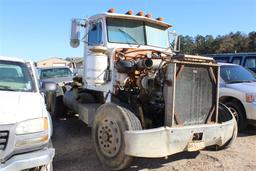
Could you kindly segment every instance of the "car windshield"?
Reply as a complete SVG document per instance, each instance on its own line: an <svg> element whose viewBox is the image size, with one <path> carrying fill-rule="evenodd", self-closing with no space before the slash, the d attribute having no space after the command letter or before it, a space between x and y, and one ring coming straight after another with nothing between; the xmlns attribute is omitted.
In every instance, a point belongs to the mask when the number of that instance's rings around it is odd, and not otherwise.
<svg viewBox="0 0 256 171"><path fill-rule="evenodd" d="M107 18L107 23L108 41L112 43L120 43L129 44L142 45L146 45L164 48L168 48L169 46L168 33L168 28L159 25L146 22L126 19L111 18Z"/></svg>
<svg viewBox="0 0 256 171"><path fill-rule="evenodd" d="M31 92L35 90L35 88L33 80L30 72L26 64L19 62L6 61L0 60L0 90L7 91L27 91Z"/></svg>
<svg viewBox="0 0 256 171"><path fill-rule="evenodd" d="M223 80L227 83L233 83L250 82L255 82L256 80L256 78L254 74L241 66L237 65L225 65L220 67L220 75Z"/></svg>
<svg viewBox="0 0 256 171"><path fill-rule="evenodd" d="M40 78L43 79L52 78L63 77L67 77L72 76L72 73L70 69L68 68L51 68L47 69L41 69L40 74Z"/></svg>

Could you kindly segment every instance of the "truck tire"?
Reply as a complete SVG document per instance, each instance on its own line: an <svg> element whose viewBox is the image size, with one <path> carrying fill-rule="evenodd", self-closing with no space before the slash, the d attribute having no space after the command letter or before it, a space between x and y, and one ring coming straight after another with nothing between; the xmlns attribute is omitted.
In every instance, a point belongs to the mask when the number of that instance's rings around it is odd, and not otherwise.
<svg viewBox="0 0 256 171"><path fill-rule="evenodd" d="M120 170L125 168L130 165L134 158L125 154L125 149L124 132L127 130L142 130L141 124L138 118L129 110L125 108L115 104L111 103L107 103L100 106L97 111L96 114L92 129L92 134L97 156L104 166L108 167L112 170Z"/></svg>
<svg viewBox="0 0 256 171"><path fill-rule="evenodd" d="M238 127L238 131L240 132L244 130L247 126L247 120L243 109L241 105L235 101L230 101L223 103L230 109L232 113L235 117L237 121Z"/></svg>
<svg viewBox="0 0 256 171"><path fill-rule="evenodd" d="M52 96L51 98L52 94L50 93L46 93L45 98L46 107L47 111L49 111L50 113L51 109L51 102Z"/></svg>
<svg viewBox="0 0 256 171"><path fill-rule="evenodd" d="M67 108L63 102L63 95L58 95L60 96L55 97L57 96L53 96L53 99L51 105L52 103L51 108L51 113L54 117L58 118L56 117L65 117L67 113Z"/></svg>

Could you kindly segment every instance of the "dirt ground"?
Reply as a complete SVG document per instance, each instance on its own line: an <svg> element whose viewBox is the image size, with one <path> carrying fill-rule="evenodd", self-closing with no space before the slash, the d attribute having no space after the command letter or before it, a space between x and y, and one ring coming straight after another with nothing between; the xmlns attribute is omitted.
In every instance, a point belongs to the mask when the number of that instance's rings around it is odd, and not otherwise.
<svg viewBox="0 0 256 171"><path fill-rule="evenodd" d="M256 127L250 127L243 133L238 135L238 137L234 145L228 149L220 151L208 151L204 150L199 152L185 152L173 155L166 159L162 158L158 159L150 159L140 158L136 160L130 168L126 169L126 171L133 171L137 170L146 171L173 171L194 170L198 171L213 170L235 170L239 171L243 170L250 171L256 170ZM54 171L102 171L106 170L97 159L94 149L91 137L91 128L86 127L84 123L80 121L75 117L71 118L54 120L54 127L53 144L56 150L56 154L54 160Z"/></svg>

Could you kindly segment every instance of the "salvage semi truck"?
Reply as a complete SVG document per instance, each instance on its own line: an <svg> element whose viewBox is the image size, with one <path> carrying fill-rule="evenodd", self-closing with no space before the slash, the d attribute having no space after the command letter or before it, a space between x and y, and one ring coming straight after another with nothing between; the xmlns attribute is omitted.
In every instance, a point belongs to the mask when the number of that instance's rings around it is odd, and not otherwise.
<svg viewBox="0 0 256 171"><path fill-rule="evenodd" d="M84 44L84 70L82 78L76 77L64 96L64 104L72 111L79 114L79 118L85 123L92 128L92 137L98 158L103 165L113 170L124 169L130 165L134 157L140 157L153 158L164 157L184 151L197 151L209 146L213 146L220 149L230 146L237 136L237 128L235 119L228 108L218 102L219 66L212 58L200 56L184 55L177 53L179 46L179 37L174 35L174 41L170 41L169 24L165 23L162 18L153 19L152 15L141 12L133 15L131 10L124 14L115 13L115 9L110 9L108 12L92 16L87 19L73 19L71 30L71 47L78 47L81 40ZM85 36L80 40L79 35L82 28Z"/></svg>

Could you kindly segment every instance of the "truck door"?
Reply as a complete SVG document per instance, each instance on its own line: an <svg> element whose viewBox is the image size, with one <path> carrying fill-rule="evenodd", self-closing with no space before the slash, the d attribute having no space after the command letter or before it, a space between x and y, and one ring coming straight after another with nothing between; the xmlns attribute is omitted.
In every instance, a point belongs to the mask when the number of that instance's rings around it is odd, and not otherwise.
<svg viewBox="0 0 256 171"><path fill-rule="evenodd" d="M86 47L85 59L84 68L85 68L84 73L85 79L88 86L94 86L105 83L105 79L104 78L106 71L108 67L108 56L102 51L105 47L103 45L103 25L101 20L97 20L99 21L94 21L88 25L88 34L87 39L88 41Z"/></svg>

